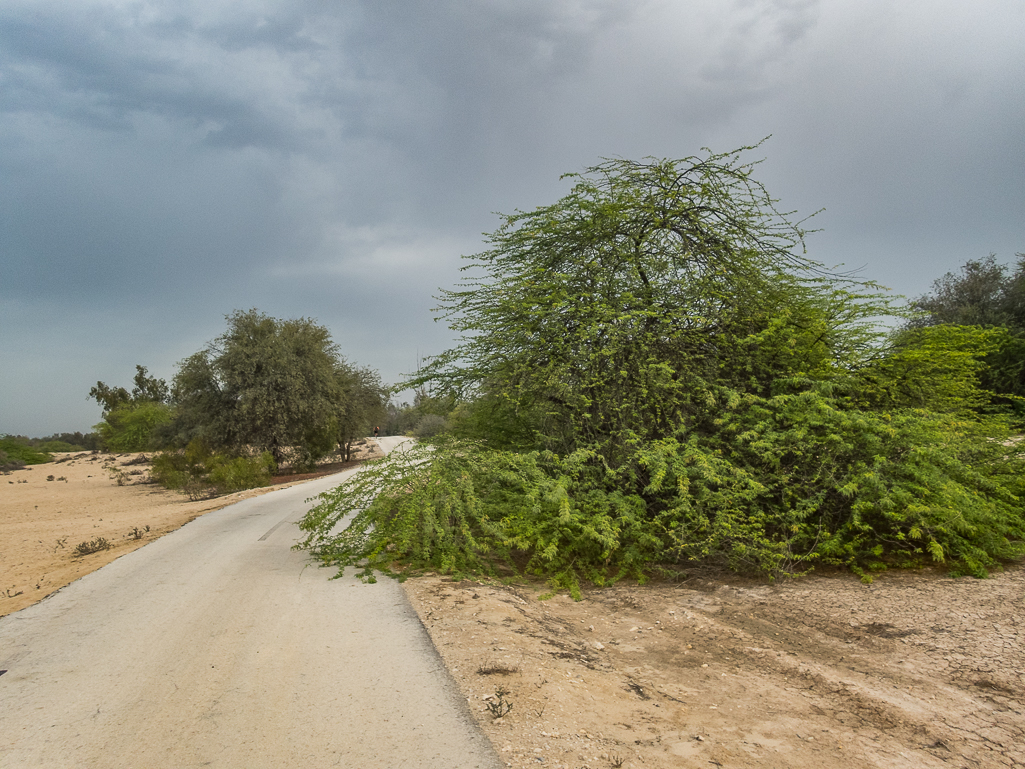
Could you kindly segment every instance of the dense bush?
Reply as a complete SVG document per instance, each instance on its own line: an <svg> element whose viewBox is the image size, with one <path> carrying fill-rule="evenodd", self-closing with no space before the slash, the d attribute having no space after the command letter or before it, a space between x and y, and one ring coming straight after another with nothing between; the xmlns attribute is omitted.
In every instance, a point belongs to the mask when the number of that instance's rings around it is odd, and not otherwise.
<svg viewBox="0 0 1025 769"><path fill-rule="evenodd" d="M0 472L6 472L18 469L24 467L24 463L16 459L10 458L6 452L0 450Z"/></svg>
<svg viewBox="0 0 1025 769"><path fill-rule="evenodd" d="M214 455L208 463L208 479L219 493L226 493L269 485L276 466L269 452L264 452L254 457L238 457L230 458L223 455Z"/></svg>
<svg viewBox="0 0 1025 769"><path fill-rule="evenodd" d="M194 499L269 485L276 466L269 452L264 452L257 456L232 457L213 452L202 440L192 440L185 449L164 451L153 458L151 477L166 488L178 491Z"/></svg>
<svg viewBox="0 0 1025 769"><path fill-rule="evenodd" d="M420 417L412 431L412 435L417 438L422 439L430 438L438 435L446 431L447 427L447 421L445 417L434 414L427 414Z"/></svg>
<svg viewBox="0 0 1025 769"><path fill-rule="evenodd" d="M1014 413L1020 422L1025 416L1025 253L1019 253L1013 270L1008 274L1006 267L997 263L995 255L979 260L968 260L958 273L948 273L934 282L931 292L916 299L911 305L919 312L908 319L908 328L971 326L1003 330L985 359L985 365L980 374L983 387L1004 397L996 399L1000 405Z"/></svg>
<svg viewBox="0 0 1025 769"><path fill-rule="evenodd" d="M457 346L432 360L407 385L457 394L461 401L449 417L453 436L383 462L326 495L304 520L305 545L328 563L384 568L395 562L447 572L506 568L536 571L573 590L581 577L598 583L697 560L773 576L803 572L819 563L844 566L862 574L891 565L947 563L954 573L978 574L1025 551L1021 460L1003 417L987 415L990 396L979 384L985 358L1004 343L1001 330L962 327L906 328L891 334L877 319L902 313L872 285L832 274L803 255L803 231L780 212L735 153L676 161L609 161L578 177L572 193L554 205L507 217L459 290L443 292L443 313L462 336ZM332 531L349 512L357 513L344 533Z"/></svg>
<svg viewBox="0 0 1025 769"><path fill-rule="evenodd" d="M57 453L81 451L85 450L83 446L71 444L63 441L52 440L38 443L35 448L41 452L52 453Z"/></svg>
<svg viewBox="0 0 1025 769"><path fill-rule="evenodd" d="M102 444L107 450L117 452L138 452L156 448L156 432L161 426L166 425L171 421L171 409L166 404L149 401L130 403L116 407L105 414L104 421L94 426L100 436Z"/></svg>
<svg viewBox="0 0 1025 769"><path fill-rule="evenodd" d="M31 465L47 463L52 461L52 457L47 453L31 447L27 441L8 435L0 438L0 449L6 456L6 464L19 463L26 465Z"/></svg>

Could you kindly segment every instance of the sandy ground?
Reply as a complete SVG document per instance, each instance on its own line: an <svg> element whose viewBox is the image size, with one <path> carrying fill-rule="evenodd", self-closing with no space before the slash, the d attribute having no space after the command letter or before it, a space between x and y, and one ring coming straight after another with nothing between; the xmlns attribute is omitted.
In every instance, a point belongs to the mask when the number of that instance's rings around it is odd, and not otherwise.
<svg viewBox="0 0 1025 769"><path fill-rule="evenodd" d="M817 576L772 586L721 575L695 575L677 584L621 585L586 593L581 603L562 596L541 602L544 585L456 582L432 575L408 580L403 586L481 726L509 767L754 767L800 769L831 767L1025 767L1025 567L1012 565L989 580L950 579L937 572L885 573L869 586L848 575ZM117 486L102 465L115 463L125 473L146 469L125 457L81 454L0 477L0 615L25 607L63 585L199 515L257 491L196 503L146 484ZM107 537L113 549L82 557L71 555L77 543Z"/></svg>
<svg viewBox="0 0 1025 769"><path fill-rule="evenodd" d="M144 455L76 453L54 454L55 461L0 474L0 617L26 607L79 578L208 512L243 499L300 482L304 475L291 480L279 478L274 486L193 502L181 495L148 482L149 466ZM75 552L80 543L94 542L98 538L106 539L111 548L79 557ZM368 458L372 453L365 453L358 458Z"/></svg>
<svg viewBox="0 0 1025 769"><path fill-rule="evenodd" d="M789 769L832 767L1025 767L1025 569L1016 565L988 580L951 579L936 573L893 573L868 586L849 576L811 577L775 587L733 579L693 578L680 584L621 585L587 593L579 604L563 596L540 602L543 586L455 583L435 576L407 581L407 590L481 725L509 766L589 767L767 767ZM495 719L499 692L512 710Z"/></svg>

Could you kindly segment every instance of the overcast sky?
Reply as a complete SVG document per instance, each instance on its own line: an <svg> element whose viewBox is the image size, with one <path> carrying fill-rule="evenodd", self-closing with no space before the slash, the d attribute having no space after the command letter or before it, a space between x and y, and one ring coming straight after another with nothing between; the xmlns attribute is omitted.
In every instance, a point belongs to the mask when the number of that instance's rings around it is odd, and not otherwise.
<svg viewBox="0 0 1025 769"><path fill-rule="evenodd" d="M452 340L446 327L432 321L433 294L457 281L461 255L482 251L481 233L497 228L499 213L551 203L569 191L560 174L596 164L603 157L686 157L706 146L721 152L773 135L750 159L765 158L757 174L784 208L807 214L823 207L808 255L830 265L843 263L905 295L921 295L943 273L992 252L1007 263L1025 248L1025 2L1008 0L367 0L5 0L0 5L0 432L41 435L92 428L101 412L85 395L97 380L129 386L137 363L170 380L177 362L223 332L228 312L255 307L278 318L308 316L329 327L347 359L376 368L389 383Z"/></svg>

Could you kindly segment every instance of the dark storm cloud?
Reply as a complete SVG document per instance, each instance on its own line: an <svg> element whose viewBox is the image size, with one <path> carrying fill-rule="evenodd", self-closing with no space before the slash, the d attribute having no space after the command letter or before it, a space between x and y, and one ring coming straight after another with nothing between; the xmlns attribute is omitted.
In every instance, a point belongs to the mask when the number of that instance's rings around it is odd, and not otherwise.
<svg viewBox="0 0 1025 769"><path fill-rule="evenodd" d="M0 358L18 362L3 368L0 432L84 429L99 417L83 396L95 379L127 383L137 362L170 377L174 363L222 331L225 312L255 306L278 317L309 315L331 327L348 357L377 366L390 381L448 343L448 331L430 321L434 293L458 280L459 255L481 249L480 234L499 223L492 213L550 203L569 189L558 175L594 164L602 157L685 156L706 145L721 151L775 135L752 156L768 158L757 172L787 207L806 214L826 205L809 244L811 255L827 263L844 262L907 293L922 293L934 277L993 250L1006 261L1025 246L1020 212L1025 209L1025 63L1020 53L1025 11L1019 0L939 1L739 0L733 3L662 0L362 0L340 4L319 0L10 0L0 5Z"/></svg>

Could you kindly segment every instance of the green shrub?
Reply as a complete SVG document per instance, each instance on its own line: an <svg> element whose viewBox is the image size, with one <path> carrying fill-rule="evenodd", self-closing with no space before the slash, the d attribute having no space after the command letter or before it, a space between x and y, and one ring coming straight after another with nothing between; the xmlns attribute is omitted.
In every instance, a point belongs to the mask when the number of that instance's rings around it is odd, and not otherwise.
<svg viewBox="0 0 1025 769"><path fill-rule="evenodd" d="M769 398L721 391L717 431L684 430L675 437L636 446L632 460L615 469L602 464L597 451L582 449L564 457L548 452L490 451L479 444L443 439L388 456L324 495L299 525L308 535L301 545L329 566L362 566L364 579L397 563L449 573L492 572L497 567L543 575L576 594L580 577L601 585L627 575L641 578L664 566L714 561L738 571L775 576L805 572L817 563L845 566L860 574L894 565L948 564L954 574L982 576L1001 561L1025 555L1025 519L1021 507L1025 462L1016 449L996 439L1001 426L914 410L885 414L842 409L823 387ZM336 527L349 515L355 516L341 534Z"/></svg>
<svg viewBox="0 0 1025 769"><path fill-rule="evenodd" d="M221 493L226 493L269 485L276 466L270 453L264 452L257 456L229 458L223 455L213 455L207 465L209 482Z"/></svg>
<svg viewBox="0 0 1025 769"><path fill-rule="evenodd" d="M103 421L95 426L104 447L111 451L120 452L132 452L148 450L154 448L156 430L171 421L171 408L162 403L150 401L120 405L106 413Z"/></svg>
<svg viewBox="0 0 1025 769"><path fill-rule="evenodd" d="M447 427L447 420L442 416L435 414L426 414L420 418L412 431L412 435L417 438L422 439L430 438L438 435L446 431Z"/></svg>
<svg viewBox="0 0 1025 769"><path fill-rule="evenodd" d="M804 572L817 563L840 565L862 574L892 565L948 564L953 572L980 575L1003 560L1025 555L1025 463L981 383L988 355L1006 348L1006 331L948 326L890 332L878 320L904 313L873 283L830 272L805 256L803 228L780 211L737 152L681 160L607 161L576 176L572 192L556 203L505 217L456 289L442 292L440 312L461 341L433 358L402 386L458 397L444 410L453 434L382 461L323 496L302 522L306 547L327 564L364 567L363 577L397 563L452 573L506 568L543 574L574 591L580 577L602 584L626 574L642 576L664 566L710 561L771 577ZM347 529L334 531L352 513Z"/></svg>
<svg viewBox="0 0 1025 769"><path fill-rule="evenodd" d="M254 457L230 457L224 454L214 454L201 439L195 439L183 450L165 451L154 457L150 476L166 488L178 491L194 499L246 489L269 485L276 466L268 451Z"/></svg>
<svg viewBox="0 0 1025 769"><path fill-rule="evenodd" d="M19 460L10 458L6 452L0 450L0 472L6 472L16 470L24 467L24 462Z"/></svg>
<svg viewBox="0 0 1025 769"><path fill-rule="evenodd" d="M478 445L446 439L434 445L419 444L370 465L336 489L320 495L320 501L299 524L309 536L297 546L311 550L323 563L340 567L363 565L363 578L371 578L371 569L389 570L396 561L445 573L492 572L495 566L547 576L578 595L578 576L602 585L626 575L643 578L648 565L662 556L670 544L645 517L642 498L591 485L584 470L592 456L583 451L563 459L547 452L520 453L488 450ZM348 515L355 515L345 530L337 534L332 531Z"/></svg>
<svg viewBox="0 0 1025 769"><path fill-rule="evenodd" d="M36 446L37 450L48 453L69 452L83 451L86 450L83 446L75 445L62 441L47 441L41 443Z"/></svg>
<svg viewBox="0 0 1025 769"><path fill-rule="evenodd" d="M31 465L47 463L52 461L52 457L47 453L40 451L20 442L9 436L5 436L0 439L0 450L6 454L8 463L15 462L20 462L27 465Z"/></svg>

